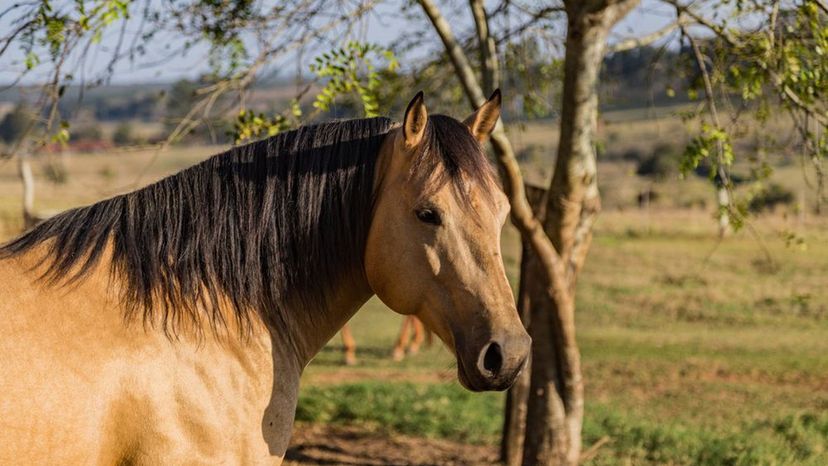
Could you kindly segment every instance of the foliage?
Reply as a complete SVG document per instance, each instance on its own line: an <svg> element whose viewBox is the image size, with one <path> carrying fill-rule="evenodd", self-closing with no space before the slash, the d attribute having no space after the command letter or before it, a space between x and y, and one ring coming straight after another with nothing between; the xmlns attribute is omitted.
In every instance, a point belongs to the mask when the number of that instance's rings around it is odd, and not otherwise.
<svg viewBox="0 0 828 466"><path fill-rule="evenodd" d="M26 56L26 68L31 69L40 64L43 58L36 48L38 45L46 47L50 59L57 60L66 46L74 46L81 37L88 37L92 43L100 42L104 30L113 23L128 16L129 1L123 0L100 0L91 2L77 1L71 8L55 8L52 0L39 0L31 22L23 32L25 36L22 42L22 46Z"/></svg>
<svg viewBox="0 0 828 466"><path fill-rule="evenodd" d="M398 67L398 62L392 51L374 44L348 41L341 47L335 48L316 57L310 67L310 71L325 84L314 97L313 106L317 112L330 110L336 100L344 97L357 96L362 107L362 112L365 117L379 116L379 92L384 79L392 78ZM289 102L287 111L269 116L262 112L257 112L242 108L236 118L231 133L236 144L249 140L273 135L295 128L302 124L304 113L297 97Z"/></svg>
<svg viewBox="0 0 828 466"><path fill-rule="evenodd" d="M327 111L338 97L346 94L355 93L359 96L364 112L365 117L379 116L378 91L381 85L380 74L376 60L384 61L383 67L385 71L392 72L396 71L399 64L392 51L375 44L349 41L343 46L324 53L317 57L310 66L310 70L319 78L327 79L326 83L317 96L313 105L320 110Z"/></svg>
<svg viewBox="0 0 828 466"><path fill-rule="evenodd" d="M828 29L824 26L828 14L817 0L806 0L789 4L763 0L755 2L736 2L727 14L713 15L714 20L702 20L704 25L716 35L711 39L694 38L684 29L692 47L703 53L696 60L698 78L690 91L696 94L701 90L705 93L709 115L703 122L698 136L692 139L685 152L681 171L686 174L704 162L710 163L711 180L733 193L729 173L736 157L755 162L751 154L736 154L733 141L740 136L739 123L741 110L731 110L736 115L728 126L716 114L716 106L730 107L732 98L739 98L743 109L748 110L759 124L767 123L775 107L785 109L796 126L803 157L814 169L818 202L825 198L823 161L828 151L828 107L824 98L828 91ZM748 199L736 199L731 206L726 206L735 217L737 228L747 210ZM761 166L753 171L755 183L763 183L773 172L759 160ZM730 24L746 17L757 18L757 26L748 28L732 28Z"/></svg>
<svg viewBox="0 0 828 466"><path fill-rule="evenodd" d="M302 111L297 100L293 99L290 103L290 110L289 117L279 114L269 117L261 112L257 113L249 110L241 110L235 121L231 134L236 144L249 140L265 137L275 136L281 132L294 128L298 126L302 116Z"/></svg>
<svg viewBox="0 0 828 466"><path fill-rule="evenodd" d="M686 147L679 166L681 174L685 176L699 168L702 163L706 162L711 167L708 171L711 180L715 180L722 170L727 170L732 166L734 159L733 147L730 141L730 134L707 123L702 123L700 134L692 138ZM719 156L717 145L722 148Z"/></svg>
<svg viewBox="0 0 828 466"><path fill-rule="evenodd" d="M17 2L4 9L1 16L14 27L0 34L0 56L17 46L26 60L12 61L22 76L38 69L46 78L40 89L37 112L44 115L38 141L30 141L35 146L53 142L65 143L70 138L69 111L61 102L68 86L92 87L107 84L116 73L118 64L128 61L134 64L151 51L163 50L162 62L191 54L199 54L210 69L204 78L186 90L183 82L172 90L173 98L167 99L165 123L166 143L179 141L197 129L200 137L216 142L216 135L223 135L233 106L240 115L237 124L253 124L259 115L249 115L245 103L245 93L255 81L269 73L277 59L296 50L317 52L331 47L330 38L341 32L343 43L351 34L349 29L370 10L371 5L342 6L338 15L328 15L329 5L323 0L309 0L305 2L270 2L202 0L139 3L125 0L37 0L30 2ZM347 58L364 59L359 77L368 81L341 80L359 94L369 115L377 112L375 97L378 83L369 54L391 55L375 46L365 46L353 42L342 48L352 54ZM124 107L102 112L110 118L135 105L141 106L145 119L154 116L154 99L131 100ZM281 118L272 117L268 127L286 124ZM388 65L397 67L395 58ZM94 60L97 66L88 66Z"/></svg>

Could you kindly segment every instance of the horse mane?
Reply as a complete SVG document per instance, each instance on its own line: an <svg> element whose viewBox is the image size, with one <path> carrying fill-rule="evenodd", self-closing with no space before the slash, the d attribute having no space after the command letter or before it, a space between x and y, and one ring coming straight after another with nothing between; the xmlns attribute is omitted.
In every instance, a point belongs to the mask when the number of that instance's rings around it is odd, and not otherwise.
<svg viewBox="0 0 828 466"><path fill-rule="evenodd" d="M221 306L229 305L243 329L255 312L273 325L285 325L284 311L293 305L308 309L323 305L330 290L348 278L364 276L364 251L373 211L375 166L381 143L396 123L384 117L323 123L304 127L229 150L146 187L87 206L65 211L0 247L0 258L16 257L44 243L46 249L40 263L47 266L42 278L51 284L71 284L87 276L101 260L111 243L110 275L120 279L121 300L126 309L126 319L139 314L146 323L161 322L165 331L173 332L188 318L198 323L207 318L214 329L227 325ZM412 168L412 175L431 173L437 164L460 189L469 179L490 180L492 171L479 145L463 124L446 116L430 116L425 147Z"/></svg>

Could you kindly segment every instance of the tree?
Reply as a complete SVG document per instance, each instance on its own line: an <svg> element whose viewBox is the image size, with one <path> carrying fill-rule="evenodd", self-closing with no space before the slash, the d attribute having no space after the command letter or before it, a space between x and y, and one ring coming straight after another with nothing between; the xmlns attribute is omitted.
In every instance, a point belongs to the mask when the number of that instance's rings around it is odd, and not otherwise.
<svg viewBox="0 0 828 466"><path fill-rule="evenodd" d="M720 224L725 222L739 229L746 220L750 198L736 199L729 170L738 156L734 143L741 112L727 122L727 115L719 109L727 107L731 96L739 96L743 107L752 111L754 118L762 125L776 108L784 110L790 118L799 136L803 161L811 164L814 169L818 212L825 199L823 161L828 153L828 105L824 97L828 91L828 56L824 51L828 45L828 8L823 0L806 0L788 3L766 0L729 5L725 2L709 2L705 4L687 4L674 0L663 0L674 7L678 18L688 18L703 28L704 37L681 23L682 38L692 52L700 76L697 92L704 96L704 105L699 109L700 125L699 133L688 145L682 167L686 173L705 163L711 165L710 177L719 190L719 195L729 200L727 204L720 204ZM773 171L760 161L755 182L761 186ZM734 28L744 17L758 22L750 28Z"/></svg>

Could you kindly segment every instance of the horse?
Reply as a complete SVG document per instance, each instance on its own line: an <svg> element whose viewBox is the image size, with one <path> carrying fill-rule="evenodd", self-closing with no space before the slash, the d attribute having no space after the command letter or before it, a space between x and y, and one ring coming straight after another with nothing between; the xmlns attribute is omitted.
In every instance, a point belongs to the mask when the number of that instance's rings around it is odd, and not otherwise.
<svg viewBox="0 0 828 466"><path fill-rule="evenodd" d="M430 346L432 337L430 332L426 329L420 320L415 316L411 315L404 318L396 341L392 353L392 359L398 362L403 360L406 354L413 355L418 353L420 348L425 340ZM349 324L346 323L340 331L341 339L342 343L343 361L345 365L356 365L357 361L356 354L356 342L351 332ZM413 337L411 334L413 329Z"/></svg>
<svg viewBox="0 0 828 466"><path fill-rule="evenodd" d="M290 439L302 370L339 328L375 293L393 311L420 318L455 354L459 383L473 391L507 389L524 366L532 343L519 319L502 261L498 237L510 207L480 146L500 118L499 91L463 122L444 115L428 115L421 91L411 100L400 123L381 117L314 124L228 150L147 187L59 214L0 247L0 464L281 464Z"/></svg>

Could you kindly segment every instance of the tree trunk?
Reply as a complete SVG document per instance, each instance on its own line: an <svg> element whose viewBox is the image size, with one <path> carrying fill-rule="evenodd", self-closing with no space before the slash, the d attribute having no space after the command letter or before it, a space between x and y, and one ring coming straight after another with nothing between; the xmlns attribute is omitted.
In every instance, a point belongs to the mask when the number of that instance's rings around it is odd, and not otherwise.
<svg viewBox="0 0 828 466"><path fill-rule="evenodd" d="M507 394L503 431L501 439L501 461L508 466L520 466L522 459L523 445L527 415L527 404L531 375L531 360L510 389ZM530 243L526 238L522 238L520 277L517 308L522 322L526 328L530 328L532 305L536 307L545 303L545 288L537 286L538 279L533 277L543 277L543 272L539 270L539 266L536 255ZM546 189L526 185L526 197L535 215L539 213L546 198Z"/></svg>
<svg viewBox="0 0 828 466"><path fill-rule="evenodd" d="M18 172L22 185L22 205L24 225L24 229L28 229L34 226L42 220L34 213L35 182L28 156L22 154L18 156Z"/></svg>
<svg viewBox="0 0 828 466"><path fill-rule="evenodd" d="M583 382L581 373L580 356L575 333L575 285L591 242L593 224L600 209L600 198L597 186L597 163L595 149L598 104L597 83L605 51L607 36L612 26L636 4L638 0L624 0L617 2L571 0L565 3L568 17L559 145L554 174L549 190L543 218L544 230L561 256L562 266L526 278L532 283L548 279L548 283L529 286L530 290L538 288L538 296L532 298L543 302L532 306L530 333L533 339L533 354L523 457L523 465L576 465L580 459L583 416Z"/></svg>
<svg viewBox="0 0 828 466"><path fill-rule="evenodd" d="M721 183L717 183L717 196L718 218L719 236L724 237L728 235L730 231L730 214L731 207L729 190Z"/></svg>

